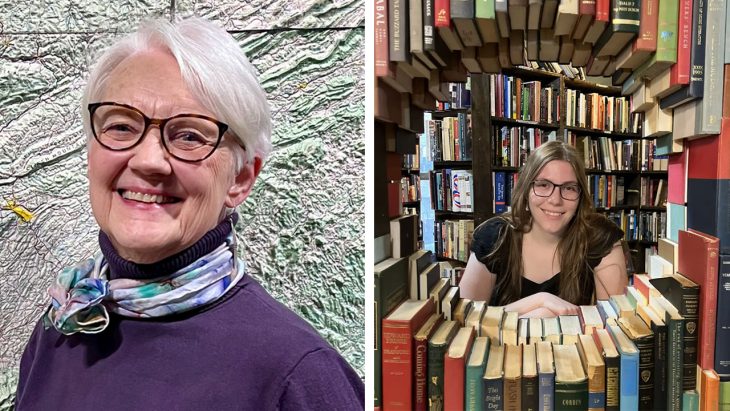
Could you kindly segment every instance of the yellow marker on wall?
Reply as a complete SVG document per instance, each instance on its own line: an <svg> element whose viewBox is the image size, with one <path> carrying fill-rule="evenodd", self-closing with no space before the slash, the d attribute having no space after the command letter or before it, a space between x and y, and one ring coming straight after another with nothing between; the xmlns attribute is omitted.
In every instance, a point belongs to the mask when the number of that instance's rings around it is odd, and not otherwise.
<svg viewBox="0 0 730 411"><path fill-rule="evenodd" d="M2 209L11 211L17 215L22 221L26 222L30 222L34 216L32 212L27 209L13 200L8 200L5 205L2 206Z"/></svg>

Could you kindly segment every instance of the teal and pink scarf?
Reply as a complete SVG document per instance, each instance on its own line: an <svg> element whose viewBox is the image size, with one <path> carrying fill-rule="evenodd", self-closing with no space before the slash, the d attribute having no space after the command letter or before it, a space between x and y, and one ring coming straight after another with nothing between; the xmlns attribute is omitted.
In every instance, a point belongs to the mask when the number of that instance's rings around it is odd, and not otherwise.
<svg viewBox="0 0 730 411"><path fill-rule="evenodd" d="M171 274L148 280L121 278L108 280L108 267L102 254L87 260L76 266L64 269L47 290L52 300L44 320L46 327L52 326L65 335L70 335L78 332L92 334L102 332L109 325L109 311L126 317L149 318L184 312L213 302L230 290L244 276L244 263L236 258L235 232L231 231L223 244L208 254Z"/></svg>

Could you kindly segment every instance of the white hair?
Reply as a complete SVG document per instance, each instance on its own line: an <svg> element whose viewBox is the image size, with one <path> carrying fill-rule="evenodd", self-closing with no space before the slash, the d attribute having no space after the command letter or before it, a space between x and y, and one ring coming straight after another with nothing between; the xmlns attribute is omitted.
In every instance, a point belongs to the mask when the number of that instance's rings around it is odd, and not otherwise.
<svg viewBox="0 0 730 411"><path fill-rule="evenodd" d="M259 82L254 68L231 35L217 25L200 18L192 17L175 22L159 19L143 22L137 30L114 44L103 53L90 73L82 100L84 128L88 138L92 138L89 115L87 105L98 100L102 94L110 74L123 60L137 53L149 50L167 50L176 58L184 82L195 98L219 120L227 124L230 132L247 151L235 149L236 171L255 157L266 158L271 149L271 117L265 93Z"/></svg>

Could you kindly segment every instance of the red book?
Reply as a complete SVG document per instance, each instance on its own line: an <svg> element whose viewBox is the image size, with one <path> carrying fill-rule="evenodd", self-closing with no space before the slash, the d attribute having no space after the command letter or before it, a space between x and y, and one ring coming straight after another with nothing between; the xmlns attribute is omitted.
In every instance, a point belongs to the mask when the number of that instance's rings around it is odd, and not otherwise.
<svg viewBox="0 0 730 411"><path fill-rule="evenodd" d="M595 18L596 20L608 22L609 20L610 0L596 0L596 11Z"/></svg>
<svg viewBox="0 0 730 411"><path fill-rule="evenodd" d="M415 367L415 395L414 402L415 404L414 411L426 411L429 409L427 380L428 376L427 368L428 362L428 342L439 327L443 320L443 316L439 314L432 314L420 329L414 336L414 343L416 356Z"/></svg>
<svg viewBox="0 0 730 411"><path fill-rule="evenodd" d="M718 271L719 239L691 229L689 231L679 230L679 259L678 272L698 284L700 287L698 331L699 330L697 362L704 369L714 369L715 334L716 326Z"/></svg>
<svg viewBox="0 0 730 411"><path fill-rule="evenodd" d="M650 53L656 51L657 45L658 14L659 2L658 0L643 0L641 3L641 9L639 33L635 41L634 41L632 50L634 53L638 51L646 51Z"/></svg>
<svg viewBox="0 0 730 411"><path fill-rule="evenodd" d="M687 169L687 164L689 147L685 147L681 153L669 155L668 166L668 192L667 201L674 204L685 205L686 201Z"/></svg>
<svg viewBox="0 0 730 411"><path fill-rule="evenodd" d="M727 91L723 93L723 111L722 118L730 118L730 94L727 90L730 90L730 64L725 64L724 69L724 73L723 88Z"/></svg>
<svg viewBox="0 0 730 411"><path fill-rule="evenodd" d="M464 410L464 405L465 381L466 363L468 359L475 336L474 327L462 327L453 340L444 358L444 410Z"/></svg>
<svg viewBox="0 0 730 411"><path fill-rule="evenodd" d="M677 41L677 60L675 64L671 66L670 73L670 86L681 85L688 85L690 77L690 62L692 39L692 14L693 0L679 0L678 34Z"/></svg>
<svg viewBox="0 0 730 411"><path fill-rule="evenodd" d="M415 365L414 334L420 329L431 314L436 313L433 299L419 301L408 300L399 305L395 310L382 320L382 387L383 397L382 406L384 410L412 410L414 406L414 373Z"/></svg>
<svg viewBox="0 0 730 411"><path fill-rule="evenodd" d="M389 53L388 24L388 18L387 14L388 8L388 4L387 0L375 0L374 9L374 57L375 75L379 77L388 75Z"/></svg>
<svg viewBox="0 0 730 411"><path fill-rule="evenodd" d="M450 0L434 0L435 15L434 16L434 27L451 27L450 10Z"/></svg>

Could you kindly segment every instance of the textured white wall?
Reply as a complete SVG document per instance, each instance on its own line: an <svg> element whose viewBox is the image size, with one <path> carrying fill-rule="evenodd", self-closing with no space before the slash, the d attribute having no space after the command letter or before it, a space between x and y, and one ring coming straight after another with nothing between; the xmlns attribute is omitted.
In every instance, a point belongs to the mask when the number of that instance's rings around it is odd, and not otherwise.
<svg viewBox="0 0 730 411"><path fill-rule="evenodd" d="M364 372L364 120L364 8L362 0L322 1L198 1L190 0L112 1L86 1L0 0L0 203L13 199L34 212L35 217L30 224L20 223L15 213L0 210L0 409L7 408L14 389L19 356L33 326L48 301L44 292L57 270L91 254L96 246L97 229L88 204L85 143L81 127L79 103L86 72L96 53L147 16L199 15L219 23L233 34L256 67L269 98L274 122L274 149L250 198L240 209L239 238L251 271L273 295L301 314L348 359L361 376Z"/></svg>

